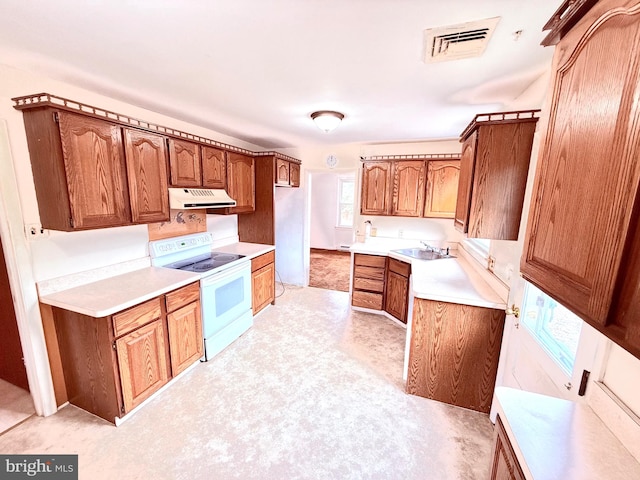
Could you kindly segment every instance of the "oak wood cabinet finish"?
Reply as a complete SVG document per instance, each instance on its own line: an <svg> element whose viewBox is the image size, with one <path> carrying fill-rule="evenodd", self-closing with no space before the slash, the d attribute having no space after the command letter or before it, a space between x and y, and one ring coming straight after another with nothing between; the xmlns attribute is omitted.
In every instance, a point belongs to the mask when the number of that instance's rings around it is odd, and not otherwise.
<svg viewBox="0 0 640 480"><path fill-rule="evenodd" d="M52 308L61 360L69 402L112 422L117 418L129 412L167 383L171 377L178 374L202 356L203 345L198 283L194 283L107 317L96 318L55 307Z"/></svg>
<svg viewBox="0 0 640 480"><path fill-rule="evenodd" d="M222 189L226 189L227 185L227 170L226 157L227 153L223 150L208 146L201 146L202 176L202 186L205 188Z"/></svg>
<svg viewBox="0 0 640 480"><path fill-rule="evenodd" d="M39 108L23 112L24 119L42 228L67 231L125 225L131 223L126 167L120 127L111 123L52 108Z"/></svg>
<svg viewBox="0 0 640 480"><path fill-rule="evenodd" d="M170 375L168 360L166 356L165 329L163 320L159 318L115 340L124 407L124 412L129 412L167 383Z"/></svg>
<svg viewBox="0 0 640 480"><path fill-rule="evenodd" d="M135 223L149 223L169 220L170 215L169 208L167 169L167 149L164 137L146 132L127 128L123 128L123 132L125 151L132 220Z"/></svg>
<svg viewBox="0 0 640 480"><path fill-rule="evenodd" d="M290 167L290 186L295 188L300 187L300 164L298 163L290 162L289 169Z"/></svg>
<svg viewBox="0 0 640 480"><path fill-rule="evenodd" d="M179 139L169 138L168 141L169 157L170 175L170 185L176 187L198 187L202 185L201 158L200 146L195 143Z"/></svg>
<svg viewBox="0 0 640 480"><path fill-rule="evenodd" d="M415 298L414 302L408 374L406 386L406 392L446 403L487 413L490 409L496 377L505 317L505 311Z"/></svg>
<svg viewBox="0 0 640 480"><path fill-rule="evenodd" d="M506 119L494 121L479 121L478 116L463 133L463 147L455 226L472 238L483 238L503 240L517 240L518 235L535 129L538 117Z"/></svg>
<svg viewBox="0 0 640 480"><path fill-rule="evenodd" d="M363 163L361 203L361 214L366 215L387 215L391 212L392 171L390 162L367 162Z"/></svg>
<svg viewBox="0 0 640 480"><path fill-rule="evenodd" d="M637 101L640 91L640 65L637 53L640 48L640 5L637 1L601 0L557 43L553 63L552 91L548 103L548 114L537 167L521 266L523 276L640 359L640 321L637 315L640 243L638 239L640 211L640 105Z"/></svg>
<svg viewBox="0 0 640 480"><path fill-rule="evenodd" d="M255 315L263 309L269 304L275 302L275 253L272 251L252 259L252 305L253 315Z"/></svg>
<svg viewBox="0 0 640 480"><path fill-rule="evenodd" d="M424 161L419 160L417 161L399 161L392 163L393 186L391 208L391 215L400 216L421 217L424 210L424 202L426 167Z"/></svg>
<svg viewBox="0 0 640 480"><path fill-rule="evenodd" d="M497 416L494 433L494 441L491 458L492 458L492 463L490 476L490 480L526 480L521 467L516 457L512 446L507 435L499 415Z"/></svg>
<svg viewBox="0 0 640 480"><path fill-rule="evenodd" d="M276 185L283 185L287 186L290 185L290 164L287 160L281 159L276 159Z"/></svg>
<svg viewBox="0 0 640 480"><path fill-rule="evenodd" d="M409 280L411 265L389 257L387 267L385 297L385 311L393 316L403 323L407 324L407 317L409 293Z"/></svg>
<svg viewBox="0 0 640 480"><path fill-rule="evenodd" d="M354 256L352 296L352 305L360 307L378 310L382 310L384 305L385 275L386 271L387 257L381 256L362 254L355 253Z"/></svg>
<svg viewBox="0 0 640 480"><path fill-rule="evenodd" d="M426 190L423 216L434 218L454 218L455 214L460 170L460 160L433 160L428 162L427 167L427 175Z"/></svg>
<svg viewBox="0 0 640 480"><path fill-rule="evenodd" d="M238 153L232 152L227 152L227 192L236 202L236 206L228 209L228 213L240 213L253 212L255 208L255 170L253 157Z"/></svg>

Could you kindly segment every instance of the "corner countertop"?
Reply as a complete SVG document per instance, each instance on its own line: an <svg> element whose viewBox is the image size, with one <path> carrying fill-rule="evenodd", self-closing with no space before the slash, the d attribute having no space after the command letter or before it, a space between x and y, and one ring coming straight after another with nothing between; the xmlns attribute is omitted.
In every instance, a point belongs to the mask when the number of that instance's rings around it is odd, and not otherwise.
<svg viewBox="0 0 640 480"><path fill-rule="evenodd" d="M388 239L379 241L352 244L350 250L355 253L388 256L411 264L412 280L412 293L415 298L504 310L506 306L506 302L482 277L463 255L460 250L454 251L456 258L447 258L435 260L420 260L391 251L403 248L421 247L420 242L400 239Z"/></svg>
<svg viewBox="0 0 640 480"><path fill-rule="evenodd" d="M53 279L63 285L75 285L70 288L63 288L57 291L48 293L39 297L40 302L46 304L98 318L111 315L175 289L199 280L201 275L195 273L159 267L148 266L105 278L104 272L95 272L95 278L101 278L96 281L85 281L93 276L83 272L69 277L82 275L84 283L78 284L77 278L66 283L65 278ZM212 248L218 252L239 254L252 258L276 249L271 245L239 242Z"/></svg>
<svg viewBox="0 0 640 480"><path fill-rule="evenodd" d="M565 479L594 480L633 478L640 478L640 465L631 454L613 434L588 405L504 387L498 387L495 392L497 412L501 419L526 479L545 480Z"/></svg>

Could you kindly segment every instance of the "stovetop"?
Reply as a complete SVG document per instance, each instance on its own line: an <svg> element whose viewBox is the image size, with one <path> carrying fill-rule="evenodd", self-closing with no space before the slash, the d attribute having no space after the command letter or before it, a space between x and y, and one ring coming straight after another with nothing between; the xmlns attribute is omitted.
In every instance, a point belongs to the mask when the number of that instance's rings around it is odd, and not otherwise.
<svg viewBox="0 0 640 480"><path fill-rule="evenodd" d="M236 261L245 257L244 255L213 252L181 260L163 266L167 268L177 269L199 273L207 272L214 270L227 264Z"/></svg>

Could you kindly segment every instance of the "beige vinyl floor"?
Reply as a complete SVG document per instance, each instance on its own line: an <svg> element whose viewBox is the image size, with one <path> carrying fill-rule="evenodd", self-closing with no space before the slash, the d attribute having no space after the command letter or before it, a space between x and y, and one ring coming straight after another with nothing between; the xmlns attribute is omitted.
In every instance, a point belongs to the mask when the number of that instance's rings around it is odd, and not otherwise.
<svg viewBox="0 0 640 480"><path fill-rule="evenodd" d="M4 380L0 379L0 433L5 431L25 420L35 413L33 402L29 392Z"/></svg>
<svg viewBox="0 0 640 480"><path fill-rule="evenodd" d="M0 453L79 454L79 479L355 479L483 479L488 477L493 427L487 415L404 394L402 376L405 329L382 316L350 311L348 293L328 290L287 286L285 294L255 319L255 326L211 361L197 365L118 427L70 405L49 418L33 417L0 436Z"/></svg>

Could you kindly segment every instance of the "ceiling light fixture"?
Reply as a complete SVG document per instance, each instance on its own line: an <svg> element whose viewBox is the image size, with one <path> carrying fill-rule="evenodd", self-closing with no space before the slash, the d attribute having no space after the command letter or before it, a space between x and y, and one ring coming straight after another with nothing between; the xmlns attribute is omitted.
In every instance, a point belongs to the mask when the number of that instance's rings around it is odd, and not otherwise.
<svg viewBox="0 0 640 480"><path fill-rule="evenodd" d="M310 115L312 119L320 129L327 133L335 129L341 122L344 118L344 114L334 111L317 111Z"/></svg>

